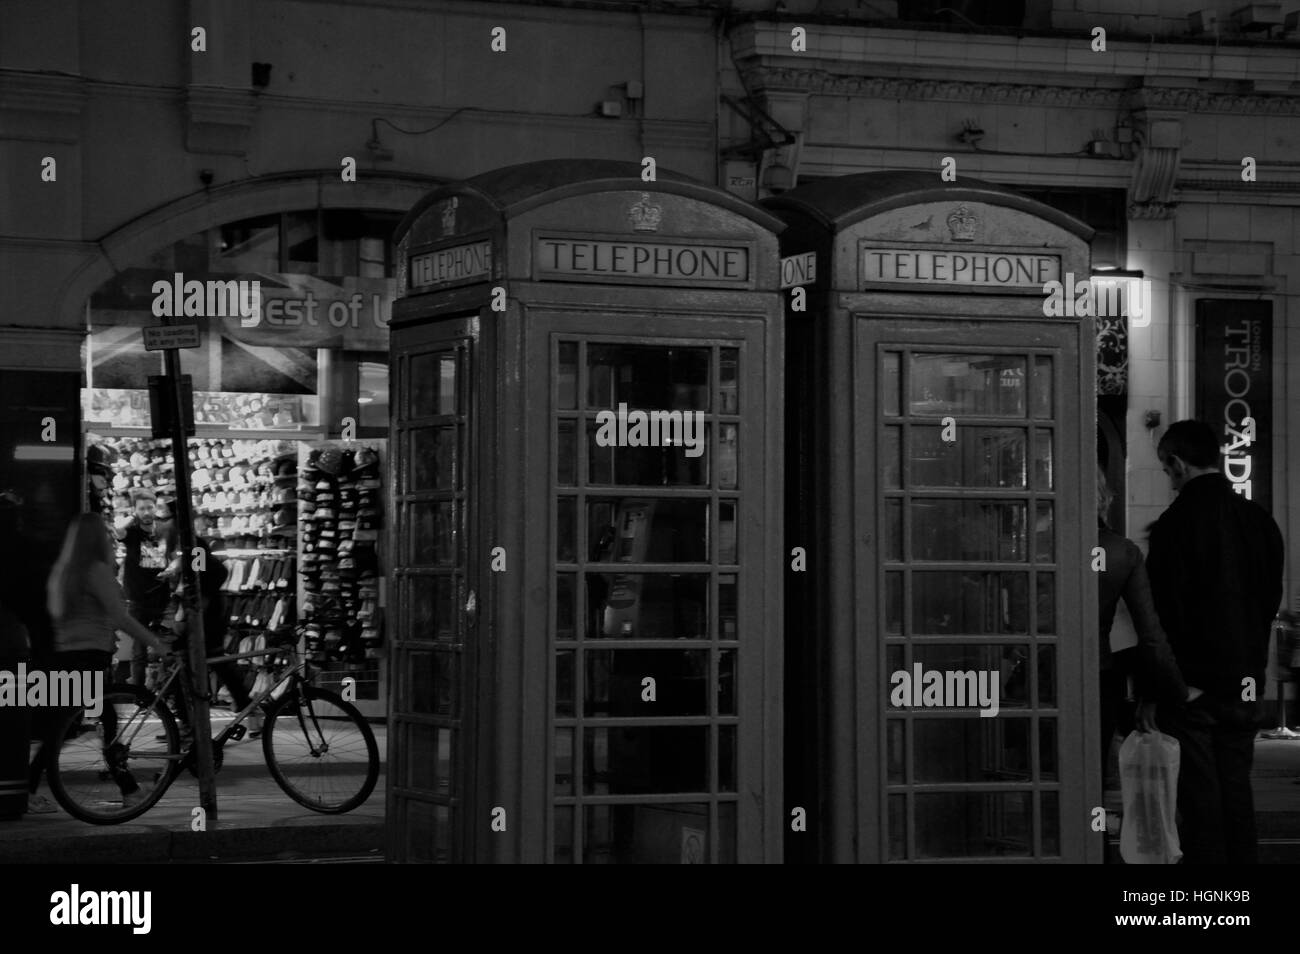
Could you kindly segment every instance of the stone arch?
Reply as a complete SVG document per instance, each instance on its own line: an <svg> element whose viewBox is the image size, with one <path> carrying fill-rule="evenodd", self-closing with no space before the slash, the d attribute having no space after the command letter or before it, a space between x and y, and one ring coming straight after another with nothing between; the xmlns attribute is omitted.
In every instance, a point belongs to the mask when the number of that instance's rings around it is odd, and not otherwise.
<svg viewBox="0 0 1300 954"><path fill-rule="evenodd" d="M363 172L358 181L343 183L336 173L311 172L282 174L248 179L192 194L151 210L112 231L98 241L100 253L80 267L63 288L56 305L57 327L80 328L86 299L122 268L172 243L216 225L258 215L320 207L364 209L405 213L428 191L445 180L432 177L409 175L368 175Z"/></svg>

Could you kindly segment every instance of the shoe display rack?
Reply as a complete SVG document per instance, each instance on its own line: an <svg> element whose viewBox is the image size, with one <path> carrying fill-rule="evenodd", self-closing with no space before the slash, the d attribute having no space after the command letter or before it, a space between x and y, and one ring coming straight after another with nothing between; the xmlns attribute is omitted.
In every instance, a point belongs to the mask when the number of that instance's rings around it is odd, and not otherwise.
<svg viewBox="0 0 1300 954"><path fill-rule="evenodd" d="M299 442L286 440L249 440L230 438L191 438L188 445L194 506L194 530L225 564L228 574L224 587L230 624L228 645L238 647L244 639L273 632L277 637L292 633L296 621L298 508L296 491ZM150 489L169 503L174 503L175 483L170 442L143 437L108 437L94 439L87 451L88 497L90 509L103 513L108 523L132 514L131 492L136 489ZM120 564L126 553L119 542L117 556Z"/></svg>
<svg viewBox="0 0 1300 954"><path fill-rule="evenodd" d="M328 441L300 445L298 490L302 629L306 648L319 668L319 684L333 688L349 677L355 682L355 702L365 716L383 716L386 704L383 640L383 587L384 520L382 475L386 453L386 440Z"/></svg>

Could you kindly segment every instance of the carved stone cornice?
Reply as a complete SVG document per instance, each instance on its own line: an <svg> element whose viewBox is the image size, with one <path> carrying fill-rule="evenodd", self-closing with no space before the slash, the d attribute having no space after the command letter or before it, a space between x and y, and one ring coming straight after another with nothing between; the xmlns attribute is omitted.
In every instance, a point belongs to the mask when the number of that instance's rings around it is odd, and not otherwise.
<svg viewBox="0 0 1300 954"><path fill-rule="evenodd" d="M882 77L836 73L813 67L793 67L769 65L752 65L743 70L746 85L750 90L784 89L836 95L857 95L890 99L934 100L1019 105L1098 107L1116 108L1124 104L1132 94L1132 90L1115 87L1079 87L1026 83L996 83L899 77ZM1173 87L1146 87L1142 91L1144 101L1149 107L1176 109L1192 112L1275 115L1300 115L1300 95L1274 94L1232 94Z"/></svg>

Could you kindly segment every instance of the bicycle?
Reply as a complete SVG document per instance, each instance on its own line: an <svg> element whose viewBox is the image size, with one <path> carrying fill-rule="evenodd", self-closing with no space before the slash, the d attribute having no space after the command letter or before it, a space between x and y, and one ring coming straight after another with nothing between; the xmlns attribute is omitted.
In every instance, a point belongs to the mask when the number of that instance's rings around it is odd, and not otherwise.
<svg viewBox="0 0 1300 954"><path fill-rule="evenodd" d="M83 709L70 712L53 738L61 740L48 768L49 784L56 800L70 815L92 824L118 824L137 818L157 803L185 768L198 777L192 742L182 750L181 735L168 702L175 682L186 710L192 715L194 693L189 666L183 657L165 657L162 683L156 692L132 685L114 684L105 694L101 716L91 719ZM297 803L321 814L344 814L366 802L379 778L379 754L373 731L358 709L331 691L312 686L309 657L288 645L209 658L212 664L264 656L271 676L266 685L212 742L214 770L221 770L224 744L244 738L247 718L260 709L264 714L261 744L268 768L277 785ZM334 780L346 787L341 795L330 799L317 791ZM329 757L364 749L365 759L332 762ZM151 784L145 789L136 775L143 774ZM301 762L301 779L295 772Z"/></svg>

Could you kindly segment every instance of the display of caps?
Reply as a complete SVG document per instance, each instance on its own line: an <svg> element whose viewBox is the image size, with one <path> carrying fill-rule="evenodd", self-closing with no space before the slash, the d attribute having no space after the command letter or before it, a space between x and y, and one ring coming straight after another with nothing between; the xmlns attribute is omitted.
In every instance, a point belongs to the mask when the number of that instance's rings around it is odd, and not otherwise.
<svg viewBox="0 0 1300 954"><path fill-rule="evenodd" d="M379 463L379 458L376 452L372 449L368 447L362 447L356 451L355 456L354 470L359 477L363 471L365 472L377 470Z"/></svg>
<svg viewBox="0 0 1300 954"><path fill-rule="evenodd" d="M323 472L330 475L336 476L340 473L343 462L343 456L341 451L335 448L329 448L321 451L315 465Z"/></svg>

